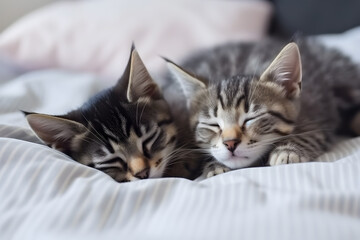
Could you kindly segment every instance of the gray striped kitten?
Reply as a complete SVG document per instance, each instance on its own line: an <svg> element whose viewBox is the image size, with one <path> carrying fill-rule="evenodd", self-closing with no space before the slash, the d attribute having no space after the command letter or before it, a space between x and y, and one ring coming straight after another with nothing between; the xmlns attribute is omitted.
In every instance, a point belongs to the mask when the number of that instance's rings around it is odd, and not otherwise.
<svg viewBox="0 0 360 240"><path fill-rule="evenodd" d="M106 173L119 182L133 181L138 179L155 178L165 176L175 176L193 178L190 174L182 169L171 169L177 166L176 162L182 153L177 147L177 130L175 126L167 103L163 98L157 85L150 76L136 50L132 49L130 58L124 74L114 87L105 90L93 97L80 108L60 117L34 113L25 113L28 123L37 135L41 139L48 145L67 154L75 160L88 166L93 167Z"/></svg>
<svg viewBox="0 0 360 240"><path fill-rule="evenodd" d="M327 49L311 39L304 39L297 44L293 43L286 45L280 40L268 39L254 44L229 44L204 51L188 59L181 67L168 60L169 69L178 82L164 87L172 104L177 106L176 111L183 113L187 107L189 115L181 117L190 119L188 127L192 132L196 145L210 154L214 158L205 166L205 175L209 177L233 169L266 164L273 165L312 161L325 152L336 142L335 137L338 133L347 133L360 134L360 71L347 57L334 50ZM187 101L181 95L174 99L172 91L181 87Z"/></svg>

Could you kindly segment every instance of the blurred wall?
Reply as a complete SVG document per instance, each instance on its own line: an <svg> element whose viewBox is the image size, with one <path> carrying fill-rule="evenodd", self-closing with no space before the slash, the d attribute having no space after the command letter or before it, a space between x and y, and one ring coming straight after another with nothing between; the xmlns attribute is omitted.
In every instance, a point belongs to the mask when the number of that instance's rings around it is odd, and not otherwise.
<svg viewBox="0 0 360 240"><path fill-rule="evenodd" d="M57 1L55 0L0 0L0 32L19 18L33 10L51 2Z"/></svg>

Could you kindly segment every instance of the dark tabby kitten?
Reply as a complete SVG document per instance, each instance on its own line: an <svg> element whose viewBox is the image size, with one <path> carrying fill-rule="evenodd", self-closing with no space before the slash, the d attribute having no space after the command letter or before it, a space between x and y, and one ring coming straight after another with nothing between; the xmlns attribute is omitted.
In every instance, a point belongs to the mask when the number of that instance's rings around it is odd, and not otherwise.
<svg viewBox="0 0 360 240"><path fill-rule="evenodd" d="M272 165L313 161L331 147L338 132L347 133L353 130L359 135L360 117L360 73L356 66L346 57L334 50L327 49L311 39L305 39L297 44L291 43L282 48L285 44L279 40L270 39L254 44L230 44L205 51L191 58L183 64L184 68L168 61L169 68L180 84L186 97L191 128L194 132L196 144L217 159L206 166L205 173L208 177L233 169L259 165L262 161ZM179 98L172 101L183 105L178 109L184 110L185 102ZM176 89L175 86L165 86L165 89Z"/></svg>
<svg viewBox="0 0 360 240"><path fill-rule="evenodd" d="M174 157L178 157L176 146L177 131L173 122L167 102L163 98L157 84L153 81L139 56L137 51L133 48L124 74L114 87L105 90L93 97L81 107L65 115L55 116L33 113L26 113L26 117L31 127L40 139L50 146L67 154L80 163L93 167L106 173L117 181L121 182L166 176L178 176L192 178L190 173L173 170L167 173L169 165L176 166Z"/></svg>

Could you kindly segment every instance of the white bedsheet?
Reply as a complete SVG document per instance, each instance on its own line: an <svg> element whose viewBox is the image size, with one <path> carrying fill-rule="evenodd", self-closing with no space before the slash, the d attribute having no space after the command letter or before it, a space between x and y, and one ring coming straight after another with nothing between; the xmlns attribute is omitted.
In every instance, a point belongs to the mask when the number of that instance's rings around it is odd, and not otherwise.
<svg viewBox="0 0 360 240"><path fill-rule="evenodd" d="M17 140L1 138L0 143L0 197L0 227L1 239L156 239L328 239L360 239L360 149L360 139L351 140L334 150L335 153L325 155L321 160L337 162L317 162L274 167L245 169L234 171L205 180L195 182L183 179L153 179L129 183L119 184L101 172L76 163L65 156L44 146Z"/></svg>
<svg viewBox="0 0 360 240"><path fill-rule="evenodd" d="M103 173L75 162L65 155L40 144L28 127L19 109L58 114L74 108L83 102L93 93L104 87L95 77L85 74L78 74L61 71L41 71L24 75L14 79L0 80L0 239L166 239L278 239L328 239L360 239L360 137L345 141L323 156L317 162L258 168L241 169L204 180L193 181L172 178L164 179L152 179L119 184Z"/></svg>

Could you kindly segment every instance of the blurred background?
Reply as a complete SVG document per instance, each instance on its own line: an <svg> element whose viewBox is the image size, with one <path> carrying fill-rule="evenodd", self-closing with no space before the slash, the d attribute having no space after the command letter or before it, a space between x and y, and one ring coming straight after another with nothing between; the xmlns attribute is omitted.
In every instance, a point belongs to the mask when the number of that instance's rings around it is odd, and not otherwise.
<svg viewBox="0 0 360 240"><path fill-rule="evenodd" d="M271 32L287 36L292 34L298 32L308 35L331 33L340 33L352 28L360 25L360 1L356 0L299 0L301 1L293 0L271 0L274 7L274 13Z"/></svg>
<svg viewBox="0 0 360 240"><path fill-rule="evenodd" d="M0 31L4 30L7 27L19 18L32 11L46 4L53 2L55 0L1 0L0 3Z"/></svg>
<svg viewBox="0 0 360 240"><path fill-rule="evenodd" d="M159 55L165 56L177 62L197 50L228 42L241 41L257 41L270 35L280 36L290 41L294 35L316 35L327 36L325 44L342 48L345 53L351 52L352 58L360 59L359 47L347 41L355 42L359 39L360 25L360 0L204 0L87 0L0 0L0 63L6 63L19 70L24 71L55 68L64 70L91 73L107 79L116 79L122 71L132 42L136 45L145 63L153 74L159 73L164 67Z"/></svg>
<svg viewBox="0 0 360 240"><path fill-rule="evenodd" d="M360 15L359 11L360 7L360 1L356 0L277 0L269 0L274 6L274 14L273 23L271 30L284 34L290 34L296 31L300 31L308 34L331 33L338 33L359 25L360 25ZM45 5L57 1L55 0L0 0L0 7L1 12L0 17L0 32L8 26L22 16L36 9Z"/></svg>

